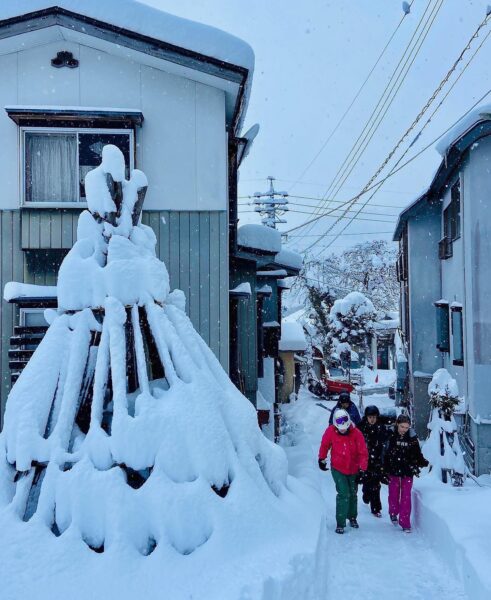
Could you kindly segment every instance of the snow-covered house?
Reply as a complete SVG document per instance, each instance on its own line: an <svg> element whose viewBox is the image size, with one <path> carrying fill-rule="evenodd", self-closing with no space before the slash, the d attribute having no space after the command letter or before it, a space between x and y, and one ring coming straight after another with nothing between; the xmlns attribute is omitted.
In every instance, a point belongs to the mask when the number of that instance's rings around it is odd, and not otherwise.
<svg viewBox="0 0 491 600"><path fill-rule="evenodd" d="M279 344L281 333L282 293L289 287L284 278L298 275L302 266L302 257L297 253L282 247L280 232L264 225L254 224L246 224L238 228L236 251L231 254L230 305L230 376L234 382L259 410L264 411L268 405L272 411L279 401L278 391L283 370L279 352Z"/></svg>
<svg viewBox="0 0 491 600"><path fill-rule="evenodd" d="M11 371L15 380L46 328L42 309L56 304L55 276L62 260L74 242L78 215L86 205L84 175L100 162L102 145L110 143L122 149L128 173L134 166L145 170L150 183L142 221L153 228L158 239L157 255L168 264L172 288L182 288L188 299L187 311L194 325L227 370L229 357L229 242L235 242L237 167L247 150L248 140L239 136L247 104L254 62L253 52L246 43L218 30L175 17L131 0L30 0L26 2L3 0L0 7L0 136L2 143L0 214L1 248L1 288L10 280L49 287L9 290L10 305L3 303L1 313L1 413L10 387Z"/></svg>
<svg viewBox="0 0 491 600"><path fill-rule="evenodd" d="M445 368L457 382L460 393L465 398L465 412L461 417L461 433L470 466L479 474L488 472L491 467L491 398L488 391L491 383L491 312L488 305L491 292L491 180L489 174L489 164L491 160L491 107L482 107L467 116L450 131L437 147L443 159L427 191L400 214L394 237L400 244L398 275L401 287L401 304L402 329L408 357L408 377L406 395L413 407L416 425L421 435L425 433L429 414L428 385L437 368Z"/></svg>
<svg viewBox="0 0 491 600"><path fill-rule="evenodd" d="M297 394L301 383L301 367L305 360L303 355L307 348L307 342L303 326L300 322L286 318L282 320L281 329L281 337L279 343L279 352L283 367L283 377L279 391L281 402L289 402L292 394Z"/></svg>

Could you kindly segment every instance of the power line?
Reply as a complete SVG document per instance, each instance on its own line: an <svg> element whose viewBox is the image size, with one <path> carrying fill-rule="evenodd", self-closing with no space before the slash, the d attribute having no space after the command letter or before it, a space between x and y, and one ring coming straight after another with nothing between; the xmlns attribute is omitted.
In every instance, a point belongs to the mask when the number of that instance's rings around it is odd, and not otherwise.
<svg viewBox="0 0 491 600"><path fill-rule="evenodd" d="M439 4L435 5L434 12L429 15L430 22L425 32L424 28L416 43L419 44L416 49L412 57L410 53L403 66L403 70L406 66L408 61L411 60L407 69L398 76L391 89L387 98L379 109L372 124L367 131L354 155L352 156L341 175L341 179L337 182L333 195L337 195L357 165L359 160L367 148L383 121L393 103L403 84L406 79L408 73L415 61L423 44L426 39L433 24L439 12L443 5L443 0L439 0Z"/></svg>
<svg viewBox="0 0 491 600"><path fill-rule="evenodd" d="M323 200L316 208L313 212L314 215L320 212L322 206L326 207L326 203L325 199L333 188L336 188L338 182L343 176L351 165L352 159L358 153L360 157L359 151L370 132L380 113L380 106L384 107L400 77L404 72L407 62L417 46L425 29L438 5L436 3L425 22L426 15L430 7L432 0L428 0L425 10L416 28L390 78L357 139L355 141L343 162L338 169L325 193L323 195ZM421 44L416 52L415 58L421 47ZM413 46L413 41L417 34L416 41ZM405 78L412 63L404 75ZM339 186L334 195L338 192L341 186ZM395 97L395 95L390 102L392 103ZM350 170L347 176L351 173L353 169ZM342 183L346 181L345 177ZM436 0L441 2L444 0Z"/></svg>
<svg viewBox="0 0 491 600"><path fill-rule="evenodd" d="M387 213L386 211L382 212L373 212L363 211L363 215L384 216L397 217L399 213L391 214ZM305 208L311 208L311 205L299 203L289 202L288 206L300 207ZM304 214L313 214L309 211L304 211L295 209L288 208L288 212L300 212ZM238 203L239 208L246 207L250 207L254 206L254 203ZM391 206L393 207L387 207L393 209L397 207ZM259 212L255 208L253 212ZM347 212L355 212L354 210ZM241 211L244 212L250 212L248 211ZM376 205L370 205L371 207Z"/></svg>
<svg viewBox="0 0 491 600"><path fill-rule="evenodd" d="M351 201L380 186L380 184L399 172L433 146L444 136L462 119L466 116L491 93L491 89L488 89L468 110L451 125L419 151L406 161L375 184L372 184L358 195L351 198L350 200L343 202L343 206L347 204ZM282 233L288 233L297 230L330 214L337 209L333 209L311 219ZM303 238L308 236L299 236ZM326 234L318 234L322 236Z"/></svg>
<svg viewBox="0 0 491 600"><path fill-rule="evenodd" d="M289 190L290 193L295 186L301 181L304 176L315 162L339 128L365 87L374 71L378 65L403 22L406 17L409 13L414 0L411 0L408 11L405 11L403 15L379 56L353 98L345 111L320 148L309 163L305 168L297 179L293 183Z"/></svg>
<svg viewBox="0 0 491 600"><path fill-rule="evenodd" d="M389 223L394 223L394 220L388 220L369 218L365 218L357 216L356 220L364 221L377 222L386 223L391 224ZM307 214L311 214L311 212L294 210L290 209L289 211L290 213ZM346 215L346 213L340 215L332 215L341 219L350 219L351 217ZM253 213L257 214L257 212L252 210L243 210L239 212L242 214L247 213ZM399 215L394 215L395 218ZM379 215L382 216L384 215Z"/></svg>
<svg viewBox="0 0 491 600"><path fill-rule="evenodd" d="M389 231L365 232L360 232L356 233L352 232L340 234L346 236L358 236L371 235L394 234L393 230ZM294 238L315 237L322 236L325 234L308 234L306 235L287 235L287 238ZM324 237L334 237L339 234L328 234Z"/></svg>
<svg viewBox="0 0 491 600"><path fill-rule="evenodd" d="M291 198L310 200L319 200L322 199L318 197L298 196L293 195L288 197ZM383 204L371 204L370 207L393 208L405 208L403 207L398 207L393 205ZM342 204L344 205L346 201L334 200L330 200L331 203L336 204ZM289 201L289 204L296 205L311 207L313 205L306 205ZM255 196L239 196L239 199L253 199ZM239 203L239 205L252 205L252 203Z"/></svg>
<svg viewBox="0 0 491 600"><path fill-rule="evenodd" d="M489 14L487 14L467 43L447 73L412 123L380 166L360 193L355 196L351 201L347 203L348 206L344 214L358 201L363 194L367 192L369 188L392 158L404 140L421 119L427 110L441 90L448 81L465 54L469 49L472 42L478 36L480 31L487 23L489 18ZM327 234L340 220L339 216L337 220L326 231ZM387 177L373 185L378 189ZM305 249L309 249L318 242L315 242ZM403 155L404 156L412 145L412 143ZM428 123L426 122L419 134ZM401 159L398 160L397 166Z"/></svg>
<svg viewBox="0 0 491 600"><path fill-rule="evenodd" d="M491 29L485 36L464 67L434 110L425 122L419 133L398 160L392 168L390 173L396 168L412 146L420 136L422 132L431 121L433 117L440 108L446 99L480 50L490 35L491 33ZM363 210L383 185L383 180L379 186L361 206L352 218L356 218ZM339 233L339 235L345 231L352 221L348 221L343 227ZM324 249L328 248L337 240L336 236Z"/></svg>

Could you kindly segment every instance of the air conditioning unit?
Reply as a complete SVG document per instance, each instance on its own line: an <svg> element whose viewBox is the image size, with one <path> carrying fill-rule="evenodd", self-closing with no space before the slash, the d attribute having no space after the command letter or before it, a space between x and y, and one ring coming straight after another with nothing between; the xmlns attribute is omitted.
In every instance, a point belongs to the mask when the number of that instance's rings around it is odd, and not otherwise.
<svg viewBox="0 0 491 600"><path fill-rule="evenodd" d="M449 237L445 237L440 240L438 247L439 249L439 259L443 260L447 259L453 256L453 248L452 241Z"/></svg>

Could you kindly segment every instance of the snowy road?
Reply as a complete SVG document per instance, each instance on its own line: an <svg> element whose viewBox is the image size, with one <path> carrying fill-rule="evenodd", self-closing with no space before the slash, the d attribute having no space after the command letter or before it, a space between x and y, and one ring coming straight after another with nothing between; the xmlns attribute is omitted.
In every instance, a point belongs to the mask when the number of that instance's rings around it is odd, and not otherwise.
<svg viewBox="0 0 491 600"><path fill-rule="evenodd" d="M404 534L399 527L394 527L389 521L387 511L387 486L382 487L383 519L378 519L372 516L368 507L364 505L359 492L359 531L348 527L345 535L341 536L334 533L335 523L335 489L331 474L315 470L312 475L318 479L326 505L326 525L328 533L328 555L325 560L328 573L328 590L326 600L421 600L437 600L444 598L455 600L468 599L460 583L429 545L423 534L415 528L411 534ZM317 456L318 447L329 417L329 412L318 406L315 398L304 391L295 405L291 407L289 417L301 425L306 435L301 443L310 443L312 456ZM386 406L392 402L381 395L370 399L370 403ZM330 407L331 403L323 402Z"/></svg>
<svg viewBox="0 0 491 600"><path fill-rule="evenodd" d="M328 595L326 600L345 598L353 600L430 600L444 598L459 600L467 598L460 585L426 542L422 534L415 530L410 534L403 534L399 527L395 527L389 522L384 501L384 519L377 519L371 515L369 508L364 505L359 494L359 530L348 529L347 534L341 536L334 534L335 491L331 474L327 473L323 478L323 494L326 500L327 510L327 528L333 533L329 536L328 576ZM383 498L388 493L385 485L382 492Z"/></svg>

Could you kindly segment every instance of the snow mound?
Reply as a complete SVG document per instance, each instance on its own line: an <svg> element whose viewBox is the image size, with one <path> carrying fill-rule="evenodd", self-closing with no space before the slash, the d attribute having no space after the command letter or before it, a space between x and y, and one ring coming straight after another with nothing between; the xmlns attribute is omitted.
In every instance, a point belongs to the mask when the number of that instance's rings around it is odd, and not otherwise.
<svg viewBox="0 0 491 600"><path fill-rule="evenodd" d="M170 584L169 598L184 586L189 575L182 561L196 554L197 573L230 559L239 538L243 543L241 550L252 554L262 539L280 539L293 531L302 506L287 486L287 461L283 450L266 439L259 429L255 408L235 387L184 312L183 292L169 294L167 271L155 255L155 241L149 229L139 224L140 198L144 195L146 180L138 173L118 188L113 185L120 173L117 152L103 153L103 164L91 173L92 186L87 187L89 210L80 217L79 238L61 266L58 289L60 304L47 333L9 394L0 446L0 526L5 535L37 545L47 576L60 580L57 565L44 560L43 548L54 548L53 541L63 547L64 563L71 574L78 560L85 562L82 550L118 556L124 569L133 572L136 558L158 555L160 578Z"/></svg>
<svg viewBox="0 0 491 600"><path fill-rule="evenodd" d="M279 231L273 228L257 224L248 224L241 226L238 230L238 245L259 250L261 250L273 253L278 253L281 249L281 235Z"/></svg>
<svg viewBox="0 0 491 600"><path fill-rule="evenodd" d="M297 322L287 321L283 320L281 330L281 338L279 342L279 351L305 351L307 346L305 335L302 325Z"/></svg>
<svg viewBox="0 0 491 600"><path fill-rule="evenodd" d="M298 252L291 250L287 248L282 248L275 258L275 263L281 265L300 270L303 265L303 257Z"/></svg>

